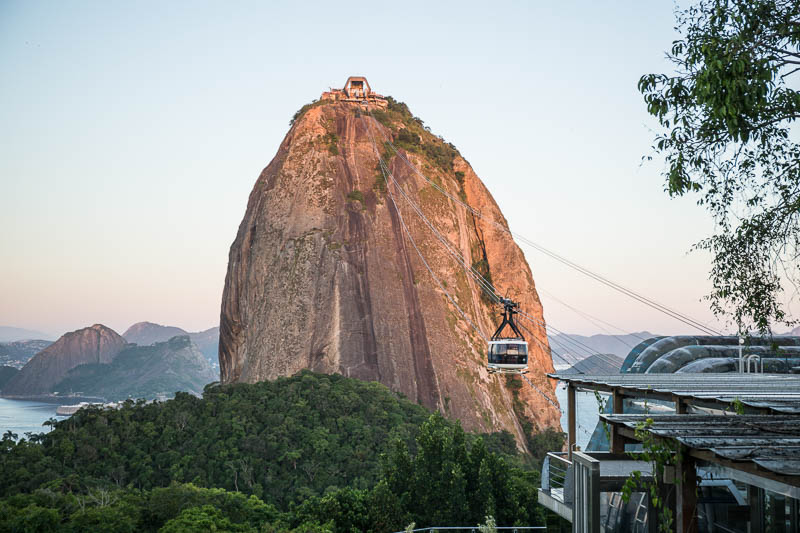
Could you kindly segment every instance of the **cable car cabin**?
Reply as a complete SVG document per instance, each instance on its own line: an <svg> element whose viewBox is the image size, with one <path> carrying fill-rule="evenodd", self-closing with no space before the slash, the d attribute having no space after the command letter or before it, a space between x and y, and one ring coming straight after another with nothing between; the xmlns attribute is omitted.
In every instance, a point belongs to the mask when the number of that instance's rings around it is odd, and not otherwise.
<svg viewBox="0 0 800 533"><path fill-rule="evenodd" d="M518 313L518 304L508 299L503 298L500 302L504 307L502 322L489 341L487 353L488 359L488 369L490 373L516 373L521 374L527 372L528 352L528 344L514 322L514 315ZM503 331L508 326L515 333L513 337L503 337Z"/></svg>
<svg viewBox="0 0 800 533"><path fill-rule="evenodd" d="M521 339L501 339L489 341L488 356L488 367L491 372L495 371L500 372L527 370L528 348L528 343Z"/></svg>

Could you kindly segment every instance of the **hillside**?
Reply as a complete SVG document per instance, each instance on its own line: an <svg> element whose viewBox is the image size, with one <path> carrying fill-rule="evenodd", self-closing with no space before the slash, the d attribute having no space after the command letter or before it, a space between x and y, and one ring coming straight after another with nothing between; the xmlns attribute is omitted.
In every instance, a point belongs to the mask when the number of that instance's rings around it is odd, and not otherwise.
<svg viewBox="0 0 800 533"><path fill-rule="evenodd" d="M0 392L2 389L19 371L19 370L13 367L7 366L0 366Z"/></svg>
<svg viewBox="0 0 800 533"><path fill-rule="evenodd" d="M380 382L425 406L461 420L469 430L480 431L508 430L524 443L522 420L527 417L536 429L559 426L559 411L529 387L520 388L518 403L504 380L486 373L486 342L465 320L431 276L408 240L378 168L372 135L397 181L453 246L462 259L492 279L499 293L513 295L527 313L543 324L543 313L532 275L520 249L508 235L440 194L385 146L381 139L392 138L402 154L454 197L461 197L474 209L505 226L505 220L494 199L467 162L452 145L430 133L405 105L390 99L387 110L371 107L367 115L359 105L324 100L301 108L274 158L259 176L249 198L247 209L230 250L220 321L220 364L223 383L253 382L291 375L304 368ZM400 209L414 241L455 302L487 336L496 328L496 310L481 297L479 288L395 191ZM552 393L553 387L543 375L553 369L543 328L531 324L529 378Z"/></svg>
<svg viewBox="0 0 800 533"><path fill-rule="evenodd" d="M155 531L191 507L196 515L206 513L238 523L252 521L247 528L219 527L223 531L362 531L397 531L413 521L422 526L443 522L476 523L490 513L503 525L536 523L542 516L535 502L538 474L521 469L510 434L476 436L464 433L459 426L394 393L381 384L304 371L297 375L265 383L208 386L201 399L184 393L169 401L145 404L126 402L119 410L88 408L57 424L51 432L29 441L2 440L0 451L0 512L12 520L22 517L28 503L37 502L27 513L41 512L41 519L85 524L79 530ZM100 488L106 489L105 508L94 503ZM111 527L103 521L130 524L127 529ZM48 486L47 499L36 488ZM82 497L85 508L75 505ZM43 509L55 509L55 516Z"/></svg>
<svg viewBox="0 0 800 533"><path fill-rule="evenodd" d="M150 346L129 345L118 354L109 364L87 364L76 367L69 371L64 379L52 387L52 391L62 394L79 393L84 396L101 397L109 401L123 400L131 397L136 398L154 399L163 396L171 397L177 390L197 395L201 394L205 385L218 380L218 376L213 370L204 356L192 342L187 335L172 338L166 342L156 343Z"/></svg>
<svg viewBox="0 0 800 533"><path fill-rule="evenodd" d="M122 336L129 342L143 346L147 346L159 342L164 342L176 336L188 335L198 348L208 360L212 367L218 367L219 328L215 327L199 332L187 332L180 328L172 326L166 326L150 322L139 322L129 327Z"/></svg>
<svg viewBox="0 0 800 533"><path fill-rule="evenodd" d="M567 369L560 371L560 373L567 374L577 373L586 374L604 375L621 373L619 372L624 360L620 357L612 354L595 354L579 361Z"/></svg>
<svg viewBox="0 0 800 533"><path fill-rule="evenodd" d="M611 354L624 359L637 344L656 335L646 331L620 335L599 334L588 336L573 334L561 334L549 335L550 344L560 352L569 353L569 359L582 359L590 355L589 350L594 353Z"/></svg>
<svg viewBox="0 0 800 533"><path fill-rule="evenodd" d="M49 393L54 385L63 379L71 369L83 364L109 363L126 346L126 341L111 329L100 324L95 325L66 334L32 358L9 382L3 389L2 395L22 397Z"/></svg>
<svg viewBox="0 0 800 533"><path fill-rule="evenodd" d="M32 357L54 343L48 340L24 340L18 341L0 343L0 363L18 368L22 368Z"/></svg>

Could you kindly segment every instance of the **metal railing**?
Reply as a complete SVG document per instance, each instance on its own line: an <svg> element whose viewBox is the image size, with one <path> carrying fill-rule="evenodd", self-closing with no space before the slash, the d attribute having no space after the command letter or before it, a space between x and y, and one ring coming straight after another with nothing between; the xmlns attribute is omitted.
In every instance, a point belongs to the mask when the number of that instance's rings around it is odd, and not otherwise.
<svg viewBox="0 0 800 533"><path fill-rule="evenodd" d="M418 529L405 529L394 533L405 533L421 531L428 531L432 532L441 531L469 531L475 533L479 533L481 526L439 526L435 527L425 527ZM511 531L512 533L516 531L547 531L547 527L543 526L495 526L494 529L498 531Z"/></svg>
<svg viewBox="0 0 800 533"><path fill-rule="evenodd" d="M564 452L550 452L546 454L549 459L548 472L549 487L551 496L556 499L564 503L564 490L572 463L568 458L568 453Z"/></svg>

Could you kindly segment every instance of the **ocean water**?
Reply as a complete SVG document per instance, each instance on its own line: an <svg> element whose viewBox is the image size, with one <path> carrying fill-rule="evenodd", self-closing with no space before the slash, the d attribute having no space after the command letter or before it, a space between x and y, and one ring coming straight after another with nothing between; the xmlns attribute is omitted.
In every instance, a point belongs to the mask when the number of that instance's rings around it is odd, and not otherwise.
<svg viewBox="0 0 800 533"><path fill-rule="evenodd" d="M588 392L576 391L576 443L584 451L599 420L599 408L597 400L593 392ZM557 398L561 407L561 425L564 432L567 432L567 392L566 388L563 384L559 384L556 393Z"/></svg>
<svg viewBox="0 0 800 533"><path fill-rule="evenodd" d="M48 432L51 428L41 425L50 418L64 419L56 416L56 410L59 404L0 398L0 436L10 430L21 438L26 432L41 433Z"/></svg>

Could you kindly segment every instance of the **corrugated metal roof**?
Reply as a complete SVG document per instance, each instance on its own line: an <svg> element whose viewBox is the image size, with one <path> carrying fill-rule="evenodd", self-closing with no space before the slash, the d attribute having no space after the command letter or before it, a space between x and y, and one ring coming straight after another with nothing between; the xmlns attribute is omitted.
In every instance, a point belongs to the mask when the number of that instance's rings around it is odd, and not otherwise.
<svg viewBox="0 0 800 533"><path fill-rule="evenodd" d="M800 375L790 374L754 374L723 373L719 374L621 374L605 375L563 374L549 374L550 377L581 387L602 389L616 389L627 391L633 395L644 395L650 393L721 403L731 403L737 400L748 406L789 414L800 414Z"/></svg>
<svg viewBox="0 0 800 533"><path fill-rule="evenodd" d="M800 416L791 415L645 415L600 415L607 423L625 426L634 429L647 420L652 420L645 430L657 436L674 439L692 449L708 450L720 458L737 462L751 462L764 469L783 476L800 477Z"/></svg>

